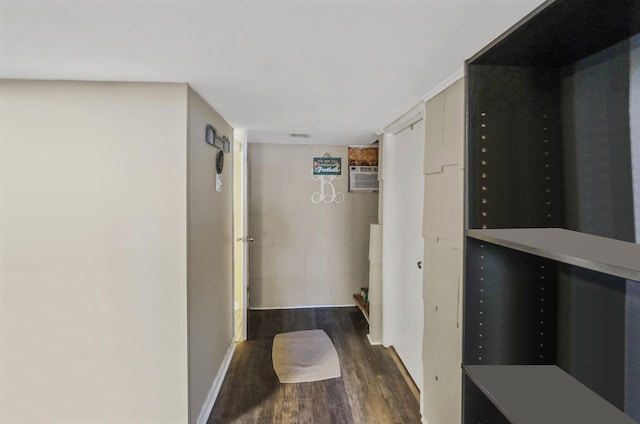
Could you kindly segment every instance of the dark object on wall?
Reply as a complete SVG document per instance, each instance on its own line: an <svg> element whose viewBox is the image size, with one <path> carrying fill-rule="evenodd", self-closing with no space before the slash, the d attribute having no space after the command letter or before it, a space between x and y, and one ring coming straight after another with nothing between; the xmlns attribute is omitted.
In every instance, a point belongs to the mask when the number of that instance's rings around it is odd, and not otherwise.
<svg viewBox="0 0 640 424"><path fill-rule="evenodd" d="M216 170L217 174L221 174L223 170L224 162L224 154L222 150L221 150L217 152L216 159Z"/></svg>
<svg viewBox="0 0 640 424"><path fill-rule="evenodd" d="M205 128L205 142L210 145L228 153L230 152L230 140L225 136L219 137L215 128L211 125L207 124Z"/></svg>

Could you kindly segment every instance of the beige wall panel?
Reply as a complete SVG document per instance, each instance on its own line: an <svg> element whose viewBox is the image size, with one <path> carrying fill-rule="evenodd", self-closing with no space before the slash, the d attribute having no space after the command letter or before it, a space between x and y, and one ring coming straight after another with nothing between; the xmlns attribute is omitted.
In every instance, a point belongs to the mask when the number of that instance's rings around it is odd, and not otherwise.
<svg viewBox="0 0 640 424"><path fill-rule="evenodd" d="M382 263L382 225L378 224L370 224L370 239L369 258L370 262L377 263Z"/></svg>
<svg viewBox="0 0 640 424"><path fill-rule="evenodd" d="M443 139L443 158L441 162L442 165L464 165L464 131L465 127L464 122L465 111L464 108L465 95L464 91L465 87L464 79L460 79L445 90L445 97L444 130Z"/></svg>
<svg viewBox="0 0 640 424"><path fill-rule="evenodd" d="M425 371L423 400L425 416L430 424L454 424L460 422L461 392L461 370L460 366L462 351L461 292L462 270L462 251L427 240L425 240L425 272L424 285L425 321L423 358Z"/></svg>
<svg viewBox="0 0 640 424"><path fill-rule="evenodd" d="M441 172L443 166L454 165L462 166L464 162L464 81L462 78L450 86L444 91L426 103L426 123L425 127L426 135L424 173L428 174Z"/></svg>
<svg viewBox="0 0 640 424"><path fill-rule="evenodd" d="M382 310L383 306L382 291L382 263L376 262L371 262L369 270L369 291L370 315L369 336L371 341L375 343L381 343L382 339Z"/></svg>
<svg viewBox="0 0 640 424"><path fill-rule="evenodd" d="M461 250L463 241L463 210L464 170L455 166L444 166L442 173L429 174L425 176L425 202L423 226L423 235L426 239L445 244Z"/></svg>
<svg viewBox="0 0 640 424"><path fill-rule="evenodd" d="M459 80L427 103L426 108L425 199L423 226L423 234L425 238L424 259L424 298L425 310L423 360L424 372L424 389L423 393L424 421L430 424L456 424L461 422L461 402L462 312L461 307L462 267L464 227L463 213L464 177L464 80Z"/></svg>
<svg viewBox="0 0 640 424"><path fill-rule="evenodd" d="M430 100L425 104L425 138L424 161L424 173L427 174L437 172L441 172L441 167L443 163L444 150L444 124L445 102L445 94L441 93Z"/></svg>

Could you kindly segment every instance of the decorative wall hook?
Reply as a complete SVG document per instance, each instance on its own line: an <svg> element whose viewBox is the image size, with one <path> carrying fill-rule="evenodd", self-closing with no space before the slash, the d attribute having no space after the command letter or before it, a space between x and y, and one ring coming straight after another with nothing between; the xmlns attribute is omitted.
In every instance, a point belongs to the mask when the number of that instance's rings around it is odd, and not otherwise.
<svg viewBox="0 0 640 424"><path fill-rule="evenodd" d="M205 133L205 142L210 145L217 148L222 151L229 153L230 151L230 140L225 136L219 137L217 134L217 130L211 125L207 123Z"/></svg>

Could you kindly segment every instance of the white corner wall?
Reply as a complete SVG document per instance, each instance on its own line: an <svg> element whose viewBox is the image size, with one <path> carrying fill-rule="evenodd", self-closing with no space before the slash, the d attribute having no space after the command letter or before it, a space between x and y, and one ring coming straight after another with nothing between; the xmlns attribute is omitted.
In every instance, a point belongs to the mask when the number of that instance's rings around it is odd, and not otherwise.
<svg viewBox="0 0 640 424"><path fill-rule="evenodd" d="M462 382L461 366L462 356L462 289L464 221L464 80L457 81L426 103L425 124L426 139L424 164L425 182L423 235L425 239L424 256L424 329L423 350L424 384L422 398L424 423L433 424L456 424L461 422Z"/></svg>
<svg viewBox="0 0 640 424"><path fill-rule="evenodd" d="M1 232L0 383L0 423L185 423L188 419L187 330L187 228L186 85L180 84L0 81Z"/></svg>
<svg viewBox="0 0 640 424"><path fill-rule="evenodd" d="M221 193L215 190L216 173L215 160L217 149L205 143L205 126L211 123L216 129L219 137L226 136L233 141L232 128L195 92L189 88L188 95L188 268L189 364L190 423L194 423L201 413L202 422L206 421L215 400L216 391L225 375L218 374L233 341L232 304L233 272L232 263L233 234L232 223L233 164L232 153L224 153L225 158L222 176L223 186Z"/></svg>
<svg viewBox="0 0 640 424"><path fill-rule="evenodd" d="M250 245L249 262L249 300L251 308L263 308L353 305L352 295L369 285L369 238L370 224L377 222L378 193L347 193L347 146L286 145L278 144L250 144L248 153L249 171L249 234L256 240ZM322 157L325 153L342 158L343 178L334 182L337 191L345 194L344 203L314 204L311 200L312 193L320 191L320 182L311 180L313 157Z"/></svg>

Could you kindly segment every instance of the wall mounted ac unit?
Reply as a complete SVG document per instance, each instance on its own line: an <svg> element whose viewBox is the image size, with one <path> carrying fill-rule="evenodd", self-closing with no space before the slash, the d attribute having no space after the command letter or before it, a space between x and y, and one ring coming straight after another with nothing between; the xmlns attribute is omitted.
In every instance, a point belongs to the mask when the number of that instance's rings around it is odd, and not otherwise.
<svg viewBox="0 0 640 424"><path fill-rule="evenodd" d="M379 191L378 170L378 166L349 166L349 192L375 192Z"/></svg>

